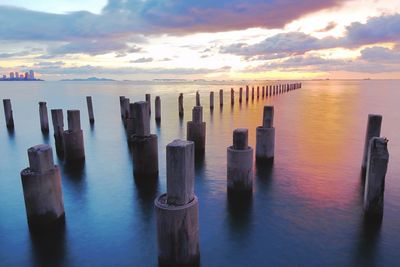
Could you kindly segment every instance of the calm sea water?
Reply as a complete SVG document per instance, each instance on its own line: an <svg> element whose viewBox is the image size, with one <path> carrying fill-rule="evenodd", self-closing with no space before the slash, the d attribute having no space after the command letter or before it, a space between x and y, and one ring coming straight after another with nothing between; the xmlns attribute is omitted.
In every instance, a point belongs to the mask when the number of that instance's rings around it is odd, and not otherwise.
<svg viewBox="0 0 400 267"><path fill-rule="evenodd" d="M205 159L196 163L196 177L195 192L199 199L201 266L400 266L400 152L400 81L371 81L321 81L303 82L303 89L268 99L250 100L248 104L230 106L230 87L238 90L239 84L139 84L116 82L10 82L0 82L0 97L12 99L15 125L15 133L9 133L5 126L3 111L0 118L0 266L157 266L156 225L153 201L156 196L166 191L165 146L174 139L186 137L186 121L191 120L191 109L195 102L195 91L200 90L207 130ZM44 137L39 128L38 101L46 101L49 108L80 109L86 152L86 163L83 171L71 172L56 158L61 169L66 217L65 230L52 236L37 237L30 234L27 224L19 171L28 166L27 148L40 143L47 143L54 147L52 132ZM255 128L261 124L262 108L267 103L275 106L276 156L273 168L255 168L253 201L239 208L229 205L226 194L226 148L232 143L232 130L239 127L249 128L249 145L255 146ZM156 95L160 95L162 102L162 121L160 127L151 117L151 130L158 135L160 171L159 182L152 190L144 190L135 184L132 161L120 117L119 95L124 95L135 101L144 100L145 93L152 94L152 107ZM382 135L388 137L390 158L386 182L384 218L380 228L370 228L363 223L362 200L363 184L359 175L368 112L383 114ZM225 104L222 109L217 105L212 113L209 109L209 90L225 89ZM85 95L92 95L96 122L93 128L89 126ZM184 92L185 116L181 122L178 116L177 99L180 92Z"/></svg>

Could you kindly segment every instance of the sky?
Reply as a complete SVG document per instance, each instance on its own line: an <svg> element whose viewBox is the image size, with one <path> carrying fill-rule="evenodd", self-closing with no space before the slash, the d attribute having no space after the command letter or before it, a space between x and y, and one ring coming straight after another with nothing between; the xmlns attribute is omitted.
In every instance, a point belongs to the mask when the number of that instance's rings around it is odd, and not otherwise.
<svg viewBox="0 0 400 267"><path fill-rule="evenodd" d="M0 0L0 74L7 74L12 71L24 72L33 69L39 77L49 81L72 78L103 77L121 80L183 79L230 80L327 79L400 79L400 1L386 0L357 0L353 1L327 0L249 0L245 1L229 0L61 0L54 1L42 0Z"/></svg>

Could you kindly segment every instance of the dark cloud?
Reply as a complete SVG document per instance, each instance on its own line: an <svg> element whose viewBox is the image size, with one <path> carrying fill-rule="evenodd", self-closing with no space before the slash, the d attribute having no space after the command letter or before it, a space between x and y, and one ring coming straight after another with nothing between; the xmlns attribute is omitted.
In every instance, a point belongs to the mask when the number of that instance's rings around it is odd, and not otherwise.
<svg viewBox="0 0 400 267"><path fill-rule="evenodd" d="M337 23L333 22L329 22L328 25L327 25L323 28L316 31L319 32L325 32L329 31L333 29L337 26Z"/></svg>
<svg viewBox="0 0 400 267"><path fill-rule="evenodd" d="M130 63L146 63L151 62L155 59L151 58L147 58L144 57L136 59L135 60L131 60Z"/></svg>

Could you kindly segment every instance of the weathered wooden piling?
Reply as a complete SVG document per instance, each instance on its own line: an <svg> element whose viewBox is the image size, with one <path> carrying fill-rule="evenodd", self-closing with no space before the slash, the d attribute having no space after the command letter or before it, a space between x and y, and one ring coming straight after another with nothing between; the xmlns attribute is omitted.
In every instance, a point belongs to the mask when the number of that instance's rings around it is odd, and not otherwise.
<svg viewBox="0 0 400 267"><path fill-rule="evenodd" d="M6 126L9 129L14 129L13 110L12 112L11 100L9 99L3 99L3 103L4 111Z"/></svg>
<svg viewBox="0 0 400 267"><path fill-rule="evenodd" d="M59 156L64 154L64 143L63 139L64 125L63 110L61 109L52 109L51 111L52 121L54 133L55 144L56 148L56 152Z"/></svg>
<svg viewBox="0 0 400 267"><path fill-rule="evenodd" d="M362 172L365 173L367 165L368 152L369 144L370 140L374 137L379 137L380 135L381 130L382 116L380 115L374 114L370 114L369 113L368 118L365 141L364 146L363 158L362 163Z"/></svg>
<svg viewBox="0 0 400 267"><path fill-rule="evenodd" d="M127 121L130 116L129 112L130 112L129 106L130 104L130 100L129 98L125 98L121 101L123 101L123 115L124 113L123 117L123 121L125 128L127 125Z"/></svg>
<svg viewBox="0 0 400 267"><path fill-rule="evenodd" d="M129 142L131 146L134 166L134 172L135 178L143 178L154 179L158 177L158 144L157 135L151 134L150 131L150 119L148 111L148 103L143 101L135 102L133 106L134 110L135 120L135 134L130 137Z"/></svg>
<svg viewBox="0 0 400 267"><path fill-rule="evenodd" d="M252 86L251 95L251 99L254 100L254 86Z"/></svg>
<svg viewBox="0 0 400 267"><path fill-rule="evenodd" d="M65 216L62 192L61 183L61 176L58 166L54 165L52 150L49 145L41 144L28 149L29 167L21 171L21 178L25 203L27 218L29 226L34 229L39 228L46 228L55 224L63 222Z"/></svg>
<svg viewBox="0 0 400 267"><path fill-rule="evenodd" d="M148 109L150 115L151 113L151 95L149 94L145 94L145 100L148 104Z"/></svg>
<svg viewBox="0 0 400 267"><path fill-rule="evenodd" d="M184 115L183 99L183 93L180 93L178 100L178 107L179 117L183 117Z"/></svg>
<svg viewBox="0 0 400 267"><path fill-rule="evenodd" d="M210 109L213 110L214 108L214 92L210 92Z"/></svg>
<svg viewBox="0 0 400 267"><path fill-rule="evenodd" d="M93 108L92 97L90 96L86 96L86 99L88 111L89 120L90 124L93 124L95 122Z"/></svg>
<svg viewBox="0 0 400 267"><path fill-rule="evenodd" d="M266 97L265 96L265 86L262 86L262 98Z"/></svg>
<svg viewBox="0 0 400 267"><path fill-rule="evenodd" d="M198 91L196 91L196 106L200 106L201 105L200 100L200 95Z"/></svg>
<svg viewBox="0 0 400 267"><path fill-rule="evenodd" d="M259 99L260 95L260 89L258 85L257 87L257 99Z"/></svg>
<svg viewBox="0 0 400 267"><path fill-rule="evenodd" d="M127 121L126 126L126 131L128 140L129 142L129 138L134 134L135 134L135 116L134 103L130 103L129 106L129 116L126 121Z"/></svg>
<svg viewBox="0 0 400 267"><path fill-rule="evenodd" d="M195 145L195 150L196 154L203 154L205 151L205 144L206 124L203 120L203 111L201 106L194 106L192 112L192 121L188 121L187 126L187 140L189 141L193 141Z"/></svg>
<svg viewBox="0 0 400 267"><path fill-rule="evenodd" d="M256 160L259 162L273 162L274 159L275 129L273 126L273 122L274 110L273 106L264 106L263 117L263 125L256 128Z"/></svg>
<svg viewBox="0 0 400 267"><path fill-rule="evenodd" d="M155 101L155 120L158 122L162 121L161 120L161 101L160 96L156 96Z"/></svg>
<svg viewBox="0 0 400 267"><path fill-rule="evenodd" d="M234 90L235 89L231 88L231 104L233 107L234 103L234 95L235 97L234 93Z"/></svg>
<svg viewBox="0 0 400 267"><path fill-rule="evenodd" d="M48 114L47 109L46 102L39 102L39 113L40 121L41 131L44 133L48 133L49 131L48 118Z"/></svg>
<svg viewBox="0 0 400 267"><path fill-rule="evenodd" d="M243 103L242 102L243 89L241 86L239 89L239 103Z"/></svg>
<svg viewBox="0 0 400 267"><path fill-rule="evenodd" d="M389 159L389 155L387 147L388 140L384 138L376 137L372 137L369 142L368 151L367 169L364 193L364 207L365 215L369 218L374 218L381 219L383 215L384 201L385 178Z"/></svg>
<svg viewBox="0 0 400 267"><path fill-rule="evenodd" d="M80 110L67 110L68 130L64 131L63 135L64 141L64 146L65 160L67 164L82 163L85 159L84 141L83 136L83 132L81 128L80 117Z"/></svg>
<svg viewBox="0 0 400 267"><path fill-rule="evenodd" d="M221 89L220 88L219 93L220 107L224 106L223 105L223 90Z"/></svg>
<svg viewBox="0 0 400 267"><path fill-rule="evenodd" d="M120 106L121 119L124 119L125 114L124 103L125 96L119 96Z"/></svg>
<svg viewBox="0 0 400 267"><path fill-rule="evenodd" d="M248 146L248 130L243 128L239 128L234 130L233 135L233 146L227 147L227 184L228 194L238 194L236 193L245 194L252 194L253 176L253 149Z"/></svg>
<svg viewBox="0 0 400 267"><path fill-rule="evenodd" d="M249 98L249 86L246 86L246 102L248 102Z"/></svg>
<svg viewBox="0 0 400 267"><path fill-rule="evenodd" d="M194 193L194 143L189 141L176 140L167 145L167 193L158 197L155 201L157 224L158 256L159 266L198 266L200 257L199 246L199 237L198 200Z"/></svg>

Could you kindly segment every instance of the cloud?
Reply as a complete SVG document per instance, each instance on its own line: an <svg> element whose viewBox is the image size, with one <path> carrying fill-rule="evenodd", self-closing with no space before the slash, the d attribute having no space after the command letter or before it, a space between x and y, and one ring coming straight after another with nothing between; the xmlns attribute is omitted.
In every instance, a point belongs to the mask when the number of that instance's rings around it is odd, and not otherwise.
<svg viewBox="0 0 400 267"><path fill-rule="evenodd" d="M99 15L84 11L61 14L53 14L6 6L0 6L0 34L3 40L69 41L79 39L88 39L97 40L101 38L111 38L134 34L159 34L163 33L180 34L199 32L215 32L245 29L254 27L279 28L292 21L306 14L327 8L337 6L344 1L338 0L305 0L300 2L293 0L276 1L268 0L255 0L251 1L233 0L222 0L218 1L210 0L191 0L179 1L167 0L163 1L157 0L110 0Z"/></svg>
<svg viewBox="0 0 400 267"><path fill-rule="evenodd" d="M146 63L151 62L155 59L151 58L147 58L144 57L136 59L135 60L131 60L130 63Z"/></svg>
<svg viewBox="0 0 400 267"><path fill-rule="evenodd" d="M337 23L336 23L332 21L333 22L329 22L324 28L317 30L317 32L327 32L333 29L337 26Z"/></svg>
<svg viewBox="0 0 400 267"><path fill-rule="evenodd" d="M361 55L360 58L368 62L373 63L379 62L382 63L386 63L399 64L400 66L400 49L399 45L393 49L391 49L384 47L380 47L378 46L366 48L361 51Z"/></svg>
<svg viewBox="0 0 400 267"><path fill-rule="evenodd" d="M310 51L324 49L341 47L350 48L358 47L364 45L385 42L396 42L400 40L400 14L371 18L364 24L358 22L350 24L346 29L346 35L340 38L326 37L320 39L301 32L296 32L280 33L267 38L257 44L249 45L242 43L234 44L221 47L220 52L234 54L247 57L255 57L269 59L275 59L274 54L284 57L303 54Z"/></svg>

